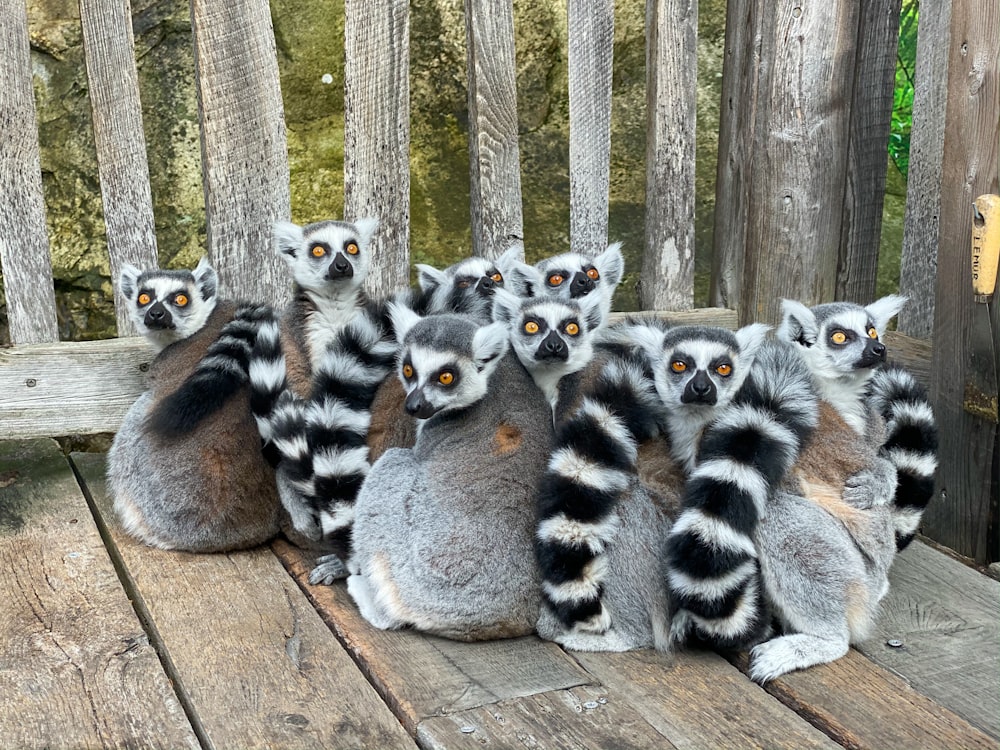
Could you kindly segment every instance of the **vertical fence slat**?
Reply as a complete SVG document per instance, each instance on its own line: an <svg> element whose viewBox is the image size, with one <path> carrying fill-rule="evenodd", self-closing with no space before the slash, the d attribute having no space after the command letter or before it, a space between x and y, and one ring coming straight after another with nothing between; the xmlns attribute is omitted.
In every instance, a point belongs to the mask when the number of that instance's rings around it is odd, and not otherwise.
<svg viewBox="0 0 1000 750"><path fill-rule="evenodd" d="M202 160L209 253L220 276L223 294L280 304L288 296L288 277L279 259L270 252L270 231L273 220L290 216L289 175L284 120L275 45L267 0L192 0L192 16L201 123Z"/></svg>
<svg viewBox="0 0 1000 750"><path fill-rule="evenodd" d="M468 68L469 131L472 238L474 255L495 259L506 250L512 242L524 238L519 156L513 11L511 0L465 0Z"/></svg>
<svg viewBox="0 0 1000 750"><path fill-rule="evenodd" d="M898 330L914 337L930 337L934 327L935 290L941 201L941 175L948 73L949 34L952 0L922 3L919 11L914 94L900 281L900 292L910 299L898 319Z"/></svg>
<svg viewBox="0 0 1000 750"><path fill-rule="evenodd" d="M836 299L868 304L875 297L878 268L881 225L888 160L886 150L891 120L901 0L866 0L861 5L857 60L850 113L850 134L837 283Z"/></svg>
<svg viewBox="0 0 1000 750"><path fill-rule="evenodd" d="M939 451L938 496L924 515L923 533L983 564L997 554L997 500L993 483L997 464L996 422L972 414L964 407L972 400L965 387L970 369L969 333L984 310L974 309L970 257L972 202L979 194L1000 192L998 165L1000 148L1000 7L995 0L953 0L948 51L947 103L942 156L940 212L932 366L932 388L936 415L943 440Z"/></svg>
<svg viewBox="0 0 1000 750"><path fill-rule="evenodd" d="M568 6L569 173L570 189L570 250L592 257L607 248L608 235L611 105L614 28L614 0L570 0Z"/></svg>
<svg viewBox="0 0 1000 750"><path fill-rule="evenodd" d="M818 2L748 0L756 4L755 10L739 10L738 16L756 20L746 39L761 38L760 55L743 74L758 79L740 89L755 94L734 105L747 110L737 116L742 123L753 127L753 147L739 155L745 161L738 169L746 186L726 193L732 200L747 200L743 274L739 308L741 321L777 322L781 297L792 297L811 303L834 299L848 146L850 98L853 85L859 5L849 0ZM717 200L717 210L744 211L743 206L726 206ZM720 160L733 156L720 149Z"/></svg>
<svg viewBox="0 0 1000 750"><path fill-rule="evenodd" d="M141 267L156 267L158 263L150 182L135 60L130 4L128 0L80 0L80 11L96 146L111 273L116 292L120 269L125 262ZM116 293L114 302L119 336L136 335L128 311Z"/></svg>
<svg viewBox="0 0 1000 750"><path fill-rule="evenodd" d="M684 310L693 307L694 269L695 139L697 84L697 40L698 0L647 0L646 11L647 37L647 145L646 226L642 279L656 281L640 285L641 306L648 309Z"/></svg>
<svg viewBox="0 0 1000 750"><path fill-rule="evenodd" d="M38 141L37 121L32 83L26 8L23 0L2 0L0 6L0 148L0 251L11 338L14 344L47 342L58 340L54 290L45 215Z"/></svg>
<svg viewBox="0 0 1000 750"><path fill-rule="evenodd" d="M381 222L373 243L375 263L366 285L371 294L380 295L407 283L409 278L409 7L406 0L345 0L345 218L354 219L376 215Z"/></svg>

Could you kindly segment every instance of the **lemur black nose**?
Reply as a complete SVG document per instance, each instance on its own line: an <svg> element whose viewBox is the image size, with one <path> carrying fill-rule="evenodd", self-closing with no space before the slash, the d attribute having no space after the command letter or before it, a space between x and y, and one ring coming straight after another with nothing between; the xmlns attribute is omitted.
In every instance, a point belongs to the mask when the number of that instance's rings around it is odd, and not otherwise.
<svg viewBox="0 0 1000 750"><path fill-rule="evenodd" d="M568 359L568 349L563 339L554 332L550 332L539 345L535 358L542 360L562 360L564 361Z"/></svg>
<svg viewBox="0 0 1000 750"><path fill-rule="evenodd" d="M593 279L589 278L585 273L579 271L575 273L571 282L570 291L571 298L575 298L584 296L593 290L596 285Z"/></svg>
<svg viewBox="0 0 1000 750"><path fill-rule="evenodd" d="M696 380L692 382L691 387L694 392L699 395L704 395L711 391L711 384L707 382L699 382Z"/></svg>
<svg viewBox="0 0 1000 750"><path fill-rule="evenodd" d="M157 321L162 319L165 314L165 310L161 307L155 306L147 312L147 317L152 320Z"/></svg>
<svg viewBox="0 0 1000 750"><path fill-rule="evenodd" d="M492 295L495 290L496 284L490 277L484 277L477 283L477 290L480 294L487 295Z"/></svg>
<svg viewBox="0 0 1000 750"><path fill-rule="evenodd" d="M886 355L886 349L885 345L880 342L878 342L872 345L871 350L874 354L880 358L884 359Z"/></svg>
<svg viewBox="0 0 1000 750"><path fill-rule="evenodd" d="M349 260L339 252L330 265L327 274L330 279L334 279L353 276L353 268Z"/></svg>

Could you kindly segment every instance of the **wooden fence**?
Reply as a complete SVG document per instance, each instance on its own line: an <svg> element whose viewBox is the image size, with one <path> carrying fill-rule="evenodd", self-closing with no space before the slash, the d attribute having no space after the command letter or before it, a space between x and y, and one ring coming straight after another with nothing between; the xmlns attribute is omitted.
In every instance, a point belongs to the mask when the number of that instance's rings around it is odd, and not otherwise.
<svg viewBox="0 0 1000 750"><path fill-rule="evenodd" d="M775 321L779 298L871 300L874 294L899 0L730 0L727 18L711 303L738 311L741 320ZM939 495L926 514L925 533L981 563L998 559L997 420L971 414L962 407L969 356L964 334L973 313L968 253L973 197L998 190L1000 6L993 0L935 0L921 13L918 79L901 291L914 298L897 335L890 343L930 384L943 434ZM0 251L13 347L0 352L0 438L112 431L141 385L148 354L136 340L59 344L40 169L26 11L23 0L0 0ZM192 0L209 255L221 274L223 293L280 302L288 283L267 245L270 222L289 215L289 170L274 38L266 0ZM346 0L345 167L344 216L379 215L371 290L377 294L406 283L409 265L409 6L407 0ZM646 219L641 302L646 309L685 310L693 305L697 0L646 0L647 145ZM81 0L80 8L110 263L114 278L122 264L155 265L157 253L128 2L120 0ZM523 233L518 147L513 7L503 0L465 0L473 252L493 258ZM570 245L588 253L607 244L614 0L570 0L568 9L570 130ZM119 334L133 334L124 311L117 308Z"/></svg>

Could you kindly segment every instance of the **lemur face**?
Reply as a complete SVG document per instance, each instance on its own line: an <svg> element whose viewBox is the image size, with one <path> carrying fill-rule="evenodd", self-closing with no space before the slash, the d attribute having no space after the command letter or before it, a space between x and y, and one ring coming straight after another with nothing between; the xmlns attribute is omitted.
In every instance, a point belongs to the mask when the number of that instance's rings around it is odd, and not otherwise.
<svg viewBox="0 0 1000 750"><path fill-rule="evenodd" d="M204 257L194 270L156 270L142 271L126 263L121 272L119 287L122 294L131 304L130 316L140 333L145 336L159 349L190 336L202 328L215 306L218 282L216 273L208 263Z"/></svg>
<svg viewBox="0 0 1000 750"><path fill-rule="evenodd" d="M431 295L428 312L451 312L469 315L483 323L490 322L494 290L509 288L511 284L511 269L520 264L518 260L519 248L513 247L495 261L477 257L467 258L441 271L426 265L417 265L421 290Z"/></svg>
<svg viewBox="0 0 1000 750"><path fill-rule="evenodd" d="M349 291L360 287L369 272L371 265L370 242L378 222L374 219L364 219L354 223L334 221L323 221L300 227L289 222L275 222L273 229L273 243L276 251L288 264L295 282L304 289L320 294L342 290Z"/></svg>
<svg viewBox="0 0 1000 750"><path fill-rule="evenodd" d="M809 308L795 301L782 300L783 319L778 336L799 347L809 367L816 373L828 378L868 378L871 369L885 363L887 349L880 339L885 327L901 308L906 299L893 294L865 307L853 303L839 302L824 304Z"/></svg>
<svg viewBox="0 0 1000 750"><path fill-rule="evenodd" d="M734 333L725 329L694 326L682 326L668 330L664 337L660 354L653 357L654 379L658 394L667 408L717 409L728 405L741 386L747 374L755 352L768 330L766 326L751 325Z"/></svg>
<svg viewBox="0 0 1000 750"><path fill-rule="evenodd" d="M540 289L538 293L563 299L577 299L585 296L598 289L610 299L613 292L623 275L624 262L620 249L620 243L615 243L597 257L591 258L575 253L565 253L542 260L534 266L540 273Z"/></svg>
<svg viewBox="0 0 1000 750"><path fill-rule="evenodd" d="M406 392L405 409L410 415L420 419L426 419L436 414L461 410L475 404L486 395L490 376L508 347L506 327L498 323L480 326L466 316L443 313L422 318L405 307L390 305L393 322L401 347L398 363L398 374Z"/></svg>

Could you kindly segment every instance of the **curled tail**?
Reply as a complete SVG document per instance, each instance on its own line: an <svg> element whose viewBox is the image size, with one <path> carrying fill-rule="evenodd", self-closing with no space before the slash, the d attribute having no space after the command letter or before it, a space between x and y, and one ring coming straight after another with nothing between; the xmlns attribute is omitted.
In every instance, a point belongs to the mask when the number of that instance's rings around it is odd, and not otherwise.
<svg viewBox="0 0 1000 750"><path fill-rule="evenodd" d="M665 569L673 614L670 639L677 644L692 638L722 649L742 649L764 638L770 623L765 604L754 534L769 498L790 469L817 423L817 402L808 373L799 358L782 345L766 345L757 353L750 375L729 407L712 422L703 434L696 465L684 489L681 512L671 530L666 544Z"/></svg>
<svg viewBox="0 0 1000 750"><path fill-rule="evenodd" d="M260 328L274 313L267 305L241 303L237 308L233 319L224 326L192 373L177 390L162 400L148 418L148 427L165 437L174 438L187 434L216 412L247 383L251 354Z"/></svg>
<svg viewBox="0 0 1000 750"><path fill-rule="evenodd" d="M935 418L926 392L908 371L898 366L888 366L877 372L868 385L873 407L886 420L886 438L879 451L897 468L897 483L893 511L897 550L902 550L913 540L924 510L934 493L934 478L937 466L938 433Z"/></svg>
<svg viewBox="0 0 1000 750"><path fill-rule="evenodd" d="M637 443L657 434L659 405L647 363L639 355L625 355L609 360L571 417L561 423L557 431L555 447L539 489L536 554L542 577L543 604L567 627L602 632L611 624L601 599L606 563L604 553L618 526L615 504L636 474Z"/></svg>
<svg viewBox="0 0 1000 750"><path fill-rule="evenodd" d="M390 322L383 306L370 305L357 313L329 345L313 376L312 392L308 400L298 399L288 391L276 401L269 421L272 441L280 457L282 499L298 530L311 538L338 539L348 544L354 512L353 500L369 469L367 441L371 404L378 388L393 367L397 349Z"/></svg>

